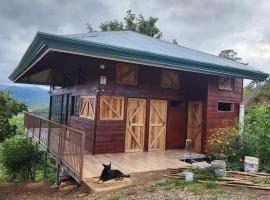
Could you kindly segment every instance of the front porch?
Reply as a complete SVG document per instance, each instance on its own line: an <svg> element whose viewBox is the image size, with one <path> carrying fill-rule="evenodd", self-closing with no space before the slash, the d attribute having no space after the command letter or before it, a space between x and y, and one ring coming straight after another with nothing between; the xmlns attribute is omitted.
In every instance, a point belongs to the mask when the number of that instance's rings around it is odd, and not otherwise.
<svg viewBox="0 0 270 200"><path fill-rule="evenodd" d="M132 174L150 172L161 171L166 170L170 168L183 168L188 167L191 165L179 160L185 156L184 149L174 149L176 150L156 151L145 152L127 153L108 154L90 155L84 155L83 175L83 179L93 178L100 176L101 172L103 168L102 164L107 164L111 162L113 170L114 169L122 170L121 171L126 174ZM202 158L206 156L193 152L191 153L192 158Z"/></svg>
<svg viewBox="0 0 270 200"><path fill-rule="evenodd" d="M85 141L85 133L64 125L60 124L30 113L25 113L25 119L24 124L26 133L42 146L46 152L54 156L56 161L75 179L79 182L82 180L92 179L100 176L101 172L103 168L102 164L112 163L112 168L120 170L126 174L136 174L152 172L158 172L172 168L185 168L190 166L190 165L182 161L185 155L184 149L167 150L163 151L133 152L134 153L125 153L103 154L96 155L86 154L84 147ZM190 157L194 159L199 158L204 158L204 155L192 152ZM189 155L187 155L188 159Z"/></svg>

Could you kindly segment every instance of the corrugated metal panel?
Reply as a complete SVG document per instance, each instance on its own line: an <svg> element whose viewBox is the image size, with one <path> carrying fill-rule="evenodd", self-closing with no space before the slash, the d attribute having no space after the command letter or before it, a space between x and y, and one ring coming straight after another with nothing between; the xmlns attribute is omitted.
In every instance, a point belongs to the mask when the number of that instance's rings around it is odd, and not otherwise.
<svg viewBox="0 0 270 200"><path fill-rule="evenodd" d="M66 36L76 39L81 40L100 43L104 44L108 44L114 46L126 48L134 50L144 51L157 54L175 57L177 58L193 60L195 61L208 63L230 67L247 70L255 71L259 71L257 69L247 65L239 63L229 59L223 58L213 55L181 46L162 40L158 39L138 33L134 32L126 31L121 32L96 32L83 34L67 35Z"/></svg>

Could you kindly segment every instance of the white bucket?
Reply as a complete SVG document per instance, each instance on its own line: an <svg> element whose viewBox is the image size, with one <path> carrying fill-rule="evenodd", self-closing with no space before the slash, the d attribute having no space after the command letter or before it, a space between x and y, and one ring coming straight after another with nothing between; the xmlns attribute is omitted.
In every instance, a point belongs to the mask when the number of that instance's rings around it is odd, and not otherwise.
<svg viewBox="0 0 270 200"><path fill-rule="evenodd" d="M189 171L186 171L184 172L185 176L185 180L188 182L192 182L193 180L193 172Z"/></svg>
<svg viewBox="0 0 270 200"><path fill-rule="evenodd" d="M252 172L254 173L258 171L259 165L259 159L255 157L245 156L244 167L244 171L247 172Z"/></svg>

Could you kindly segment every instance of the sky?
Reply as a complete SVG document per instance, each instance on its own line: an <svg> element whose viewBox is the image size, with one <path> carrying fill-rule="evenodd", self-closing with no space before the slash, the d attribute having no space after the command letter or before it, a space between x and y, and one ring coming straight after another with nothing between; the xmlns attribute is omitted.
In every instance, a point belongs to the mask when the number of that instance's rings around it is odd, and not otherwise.
<svg viewBox="0 0 270 200"><path fill-rule="evenodd" d="M222 49L234 49L243 60L241 61L270 74L270 0L264 0L188 0L109 0L18 0L0 0L0 83L11 83L8 77L17 65L28 47L32 41L37 31L47 32L57 34L63 34L82 33L87 32L86 23L90 23L96 29L98 29L99 24L112 19L121 20L126 16L126 11L130 9L137 15L141 14L145 17L153 16L159 18L158 26L162 32L164 40L172 41L174 38L181 45L213 54L217 56Z"/></svg>

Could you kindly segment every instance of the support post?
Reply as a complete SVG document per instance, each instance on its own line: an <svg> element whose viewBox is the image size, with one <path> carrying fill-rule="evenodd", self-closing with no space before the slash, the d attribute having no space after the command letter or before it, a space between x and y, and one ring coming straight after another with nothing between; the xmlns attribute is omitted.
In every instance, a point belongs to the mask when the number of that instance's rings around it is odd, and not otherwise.
<svg viewBox="0 0 270 200"><path fill-rule="evenodd" d="M241 102L239 109L239 132L242 134L244 130L244 121L245 112L244 108L245 110L245 105L242 103Z"/></svg>
<svg viewBox="0 0 270 200"><path fill-rule="evenodd" d="M60 173L61 167L59 162L57 162L56 165L57 165L56 178L56 185L59 187L61 183L60 180Z"/></svg>
<svg viewBox="0 0 270 200"><path fill-rule="evenodd" d="M47 159L48 153L46 150L44 153L44 161L43 176L43 181L46 181L47 175Z"/></svg>

